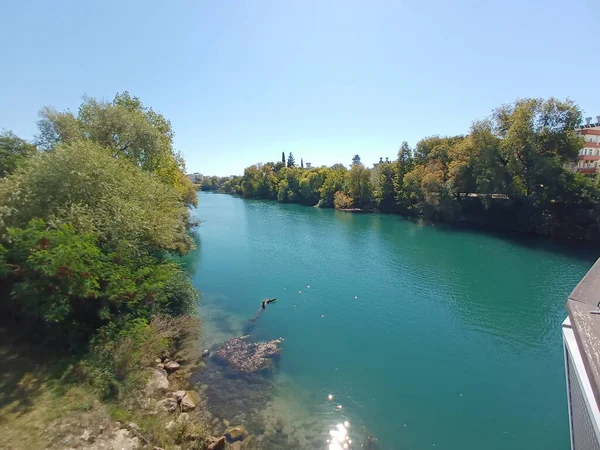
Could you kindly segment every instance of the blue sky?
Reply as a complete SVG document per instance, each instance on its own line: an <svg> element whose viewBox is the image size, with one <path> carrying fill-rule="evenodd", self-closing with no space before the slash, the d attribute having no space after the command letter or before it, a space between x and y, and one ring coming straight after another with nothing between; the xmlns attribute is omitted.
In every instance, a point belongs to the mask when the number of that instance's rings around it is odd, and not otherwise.
<svg viewBox="0 0 600 450"><path fill-rule="evenodd" d="M521 97L568 97L576 101L587 116L600 115L600 90L597 86L600 61L596 47L599 41L600 5L596 0L418 1L291 0L213 1L56 1L1 0L0 52L3 62L0 72L0 126L30 140L36 132L37 111L44 105L76 110L83 94L111 100L116 92L128 90L171 120L176 134L175 145L186 157L188 171L220 175L240 173L250 164L280 159L282 150L317 165L349 162L357 152L368 165L382 156L393 157L404 139L413 145L424 136L467 133L473 120L487 116L493 108Z"/></svg>

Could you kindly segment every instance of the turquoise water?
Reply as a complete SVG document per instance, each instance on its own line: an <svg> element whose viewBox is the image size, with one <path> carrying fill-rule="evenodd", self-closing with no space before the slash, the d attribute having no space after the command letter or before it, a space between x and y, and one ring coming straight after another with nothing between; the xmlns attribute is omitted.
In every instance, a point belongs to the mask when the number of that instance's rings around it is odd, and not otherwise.
<svg viewBox="0 0 600 450"><path fill-rule="evenodd" d="M564 449L569 447L567 412L560 329L566 297L598 256L597 252L569 251L540 240L518 241L472 232L451 230L437 225L413 223L396 216L349 213L262 201L248 201L224 195L200 193L200 206L194 214L201 220L199 249L194 253L191 267L197 287L203 292L202 306L209 342L217 343L240 333L245 320L253 316L264 297L278 297L278 302L268 307L255 329L260 339L284 338L272 407L275 415L295 434L309 433L317 440L296 446L327 448L328 430L348 420L353 449L368 434L376 437L381 449Z"/></svg>

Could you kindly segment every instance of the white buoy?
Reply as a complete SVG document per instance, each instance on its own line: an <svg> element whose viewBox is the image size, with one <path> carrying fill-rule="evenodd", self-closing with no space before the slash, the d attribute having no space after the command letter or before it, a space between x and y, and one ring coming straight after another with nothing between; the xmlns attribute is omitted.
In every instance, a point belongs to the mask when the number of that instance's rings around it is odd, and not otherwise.
<svg viewBox="0 0 600 450"><path fill-rule="evenodd" d="M344 407L340 404L341 405L337 405L337 408L338 410L342 410L343 408Z"/></svg>
<svg viewBox="0 0 600 450"><path fill-rule="evenodd" d="M331 400L329 401L333 400L334 396L331 394L328 395L328 400Z"/></svg>

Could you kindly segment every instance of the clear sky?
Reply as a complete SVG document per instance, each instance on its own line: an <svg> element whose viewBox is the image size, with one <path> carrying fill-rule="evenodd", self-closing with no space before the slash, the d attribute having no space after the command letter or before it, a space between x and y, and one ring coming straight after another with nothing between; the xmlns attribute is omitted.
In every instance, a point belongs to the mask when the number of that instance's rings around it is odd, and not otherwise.
<svg viewBox="0 0 600 450"><path fill-rule="evenodd" d="M0 128L10 129L23 138L32 139L36 131L37 112L44 104L76 111L83 94L111 100L116 92L128 90L171 120L176 134L175 145L186 157L188 172L222 175L241 173L249 164L280 159L282 150L317 165L341 162L347 164L357 152L368 165L385 156L393 157L403 139L413 145L424 136L467 133L473 120L487 116L494 107L521 97L568 97L576 101L587 116L600 115L600 90L598 86L600 2L596 0L455 0L419 0L359 1L351 0L151 1L147 0L59 1L0 0L2 19L0 27Z"/></svg>

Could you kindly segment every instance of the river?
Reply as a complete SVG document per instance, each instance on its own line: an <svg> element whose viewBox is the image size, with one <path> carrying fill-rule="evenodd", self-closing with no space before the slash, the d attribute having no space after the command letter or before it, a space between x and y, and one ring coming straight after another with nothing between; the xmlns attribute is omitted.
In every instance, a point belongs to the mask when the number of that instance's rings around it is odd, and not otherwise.
<svg viewBox="0 0 600 450"><path fill-rule="evenodd" d="M414 223L397 216L350 213L263 201L244 200L221 194L199 193L199 207L193 214L201 221L199 249L193 253L190 265L196 286L202 291L201 313L205 321L207 346L240 334L245 321L254 315L264 297L278 297L277 303L268 306L257 325L256 335L265 340L283 337L282 353L268 406L281 431L293 437L288 448L327 448L330 430L347 421L352 448L359 448L367 434L377 438L380 449L527 449L562 450L570 446L560 326L566 315L564 304L567 296L598 256L598 251L569 250L539 239L516 240L469 231L460 231L435 224Z"/></svg>

